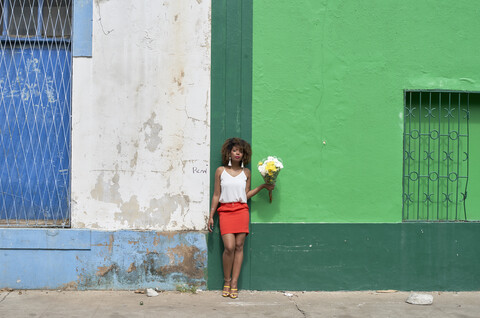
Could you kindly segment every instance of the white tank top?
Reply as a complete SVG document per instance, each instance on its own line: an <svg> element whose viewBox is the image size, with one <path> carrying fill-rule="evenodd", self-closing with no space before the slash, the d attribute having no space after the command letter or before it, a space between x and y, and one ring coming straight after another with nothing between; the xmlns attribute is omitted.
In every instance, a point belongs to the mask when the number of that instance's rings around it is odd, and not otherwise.
<svg viewBox="0 0 480 318"><path fill-rule="evenodd" d="M224 169L220 177L221 181L221 193L220 197L219 202L224 203L231 203L236 202L247 203L246 188L246 183L247 177L243 171L238 175L234 177L232 176Z"/></svg>

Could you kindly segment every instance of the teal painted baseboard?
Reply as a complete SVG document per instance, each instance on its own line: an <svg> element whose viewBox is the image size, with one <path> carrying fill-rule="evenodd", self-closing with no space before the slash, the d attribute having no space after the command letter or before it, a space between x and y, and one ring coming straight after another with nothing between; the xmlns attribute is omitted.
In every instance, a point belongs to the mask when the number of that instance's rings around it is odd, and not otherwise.
<svg viewBox="0 0 480 318"><path fill-rule="evenodd" d="M480 290L480 247L477 243L480 239L480 223L410 223L388 224L263 224L253 223L249 239L248 256L243 267L248 269L248 277L244 277L239 288L257 290L375 290L379 289L414 290ZM209 273L208 285L209 289L220 289L222 281L221 272L221 260L209 253L208 269ZM221 245L219 236L209 235L209 249L218 241L217 247Z"/></svg>

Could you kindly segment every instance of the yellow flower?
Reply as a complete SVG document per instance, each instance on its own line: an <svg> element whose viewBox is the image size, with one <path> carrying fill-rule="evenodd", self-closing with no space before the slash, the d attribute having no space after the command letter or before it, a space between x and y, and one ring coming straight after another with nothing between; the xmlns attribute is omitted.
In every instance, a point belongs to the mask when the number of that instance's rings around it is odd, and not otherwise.
<svg viewBox="0 0 480 318"><path fill-rule="evenodd" d="M267 171L275 171L273 172L277 171L277 169L274 162L268 162L266 166Z"/></svg>
<svg viewBox="0 0 480 318"><path fill-rule="evenodd" d="M258 166L264 165L263 164L263 162L261 161L259 161Z"/></svg>

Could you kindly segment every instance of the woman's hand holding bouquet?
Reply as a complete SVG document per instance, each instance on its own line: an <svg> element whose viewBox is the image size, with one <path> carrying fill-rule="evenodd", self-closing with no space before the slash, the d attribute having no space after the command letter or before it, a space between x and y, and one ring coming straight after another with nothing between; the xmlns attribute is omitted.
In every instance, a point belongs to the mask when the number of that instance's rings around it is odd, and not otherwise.
<svg viewBox="0 0 480 318"><path fill-rule="evenodd" d="M272 201L272 191L279 173L283 168L283 164L280 159L274 156L268 156L267 159L264 159L258 163L258 169L267 185L274 185L271 187L266 188L269 192L270 204Z"/></svg>

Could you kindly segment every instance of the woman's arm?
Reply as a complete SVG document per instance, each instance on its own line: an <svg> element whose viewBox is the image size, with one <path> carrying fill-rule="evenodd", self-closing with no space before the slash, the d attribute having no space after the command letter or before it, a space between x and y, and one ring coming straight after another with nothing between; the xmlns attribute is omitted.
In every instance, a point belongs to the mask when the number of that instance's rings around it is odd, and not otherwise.
<svg viewBox="0 0 480 318"><path fill-rule="evenodd" d="M212 199L211 208L210 214L208 222L208 230L212 233L214 224L213 217L216 211L218 205L221 192L220 179L221 173L223 172L224 168L223 166L217 168L215 175L214 192Z"/></svg>
<svg viewBox="0 0 480 318"><path fill-rule="evenodd" d="M247 200L254 196L262 190L262 189L266 189L270 191L274 189L275 185L267 184L266 183L261 185L257 187L252 190L250 190L251 184L251 173L249 169L245 168L245 173L247 176L246 188Z"/></svg>

